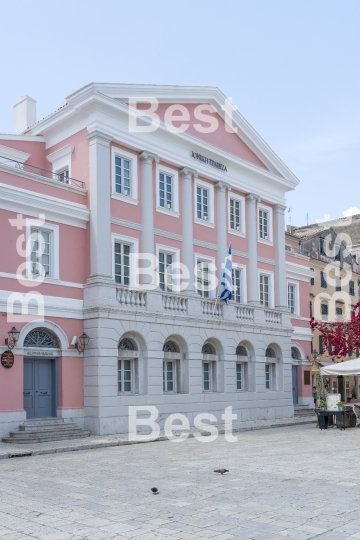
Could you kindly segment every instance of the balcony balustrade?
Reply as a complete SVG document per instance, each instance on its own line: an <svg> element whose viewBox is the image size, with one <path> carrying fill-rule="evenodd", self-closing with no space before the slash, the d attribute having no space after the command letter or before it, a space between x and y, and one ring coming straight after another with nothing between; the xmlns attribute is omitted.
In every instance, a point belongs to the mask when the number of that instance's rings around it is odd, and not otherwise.
<svg viewBox="0 0 360 540"><path fill-rule="evenodd" d="M56 173L45 169L17 161L0 155L0 166L11 170L16 169L24 171L32 174L38 177L46 178L66 185L73 186L83 189L85 189L85 182L68 177L64 172L60 173Z"/></svg>
<svg viewBox="0 0 360 540"><path fill-rule="evenodd" d="M228 305L219 300L211 299L205 299L195 295L178 294L156 290L150 290L144 291L139 289L116 285L116 299L119 308L133 312L148 312L166 316L193 317L206 320L213 320L243 324L282 327L291 327L290 318L290 312L266 308L260 305L255 306L239 304L232 302Z"/></svg>

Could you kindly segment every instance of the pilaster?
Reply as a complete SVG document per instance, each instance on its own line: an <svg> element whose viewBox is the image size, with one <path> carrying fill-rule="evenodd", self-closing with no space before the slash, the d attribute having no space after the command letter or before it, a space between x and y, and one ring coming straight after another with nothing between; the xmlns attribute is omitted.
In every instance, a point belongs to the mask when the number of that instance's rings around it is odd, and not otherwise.
<svg viewBox="0 0 360 540"><path fill-rule="evenodd" d="M190 277L188 286L185 291L186 294L196 294L194 284L195 277L194 272L194 257L193 242L194 238L193 233L193 223L194 219L193 206L193 179L197 177L197 171L186 167L180 170L182 181L182 259L182 263L188 268Z"/></svg>
<svg viewBox="0 0 360 540"><path fill-rule="evenodd" d="M246 196L247 235L248 241L248 267L247 271L248 285L248 304L255 305L259 304L258 276L257 255L257 203L261 199L256 195L251 193Z"/></svg>

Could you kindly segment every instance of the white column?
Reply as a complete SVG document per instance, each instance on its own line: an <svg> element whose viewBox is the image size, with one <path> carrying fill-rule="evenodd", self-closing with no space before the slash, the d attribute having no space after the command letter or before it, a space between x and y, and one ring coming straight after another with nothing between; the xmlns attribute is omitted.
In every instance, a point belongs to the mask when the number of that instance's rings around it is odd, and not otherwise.
<svg viewBox="0 0 360 540"><path fill-rule="evenodd" d="M247 232L248 248L248 263L247 270L248 292L248 303L254 305L259 304L259 289L258 276L257 253L257 202L261 200L259 197L251 193L246 196L246 199Z"/></svg>
<svg viewBox="0 0 360 540"><path fill-rule="evenodd" d="M223 267L227 253L228 249L227 240L227 225L228 227L227 218L227 189L230 190L231 189L229 184L221 181L216 184L217 192L217 214L216 218L217 238L217 243L218 253L217 258L218 274L218 278L220 282L223 272Z"/></svg>
<svg viewBox="0 0 360 540"><path fill-rule="evenodd" d="M154 213L153 180L153 162L158 163L159 159L157 155L145 151L140 155L141 161L141 214L142 224L141 247L141 252L144 253L155 254L154 243ZM142 283L147 284L151 283L151 275L143 275Z"/></svg>
<svg viewBox="0 0 360 540"><path fill-rule="evenodd" d="M279 309L288 309L287 302L286 270L285 239L285 214L286 206L277 203L274 207L274 234L275 256L275 307Z"/></svg>
<svg viewBox="0 0 360 540"><path fill-rule="evenodd" d="M111 138L97 130L88 134L89 144L90 202L90 276L103 276L107 278L112 277L112 270L111 266L112 256L111 248L110 191L111 182L110 173L111 168L110 159L110 144Z"/></svg>
<svg viewBox="0 0 360 540"><path fill-rule="evenodd" d="M188 268L190 276L188 287L183 291L188 294L195 294L194 279L195 281L194 268L193 231L194 212L193 211L193 190L193 178L197 178L197 172L194 170L186 167L181 170L182 180L182 211L181 209L182 217L182 263Z"/></svg>

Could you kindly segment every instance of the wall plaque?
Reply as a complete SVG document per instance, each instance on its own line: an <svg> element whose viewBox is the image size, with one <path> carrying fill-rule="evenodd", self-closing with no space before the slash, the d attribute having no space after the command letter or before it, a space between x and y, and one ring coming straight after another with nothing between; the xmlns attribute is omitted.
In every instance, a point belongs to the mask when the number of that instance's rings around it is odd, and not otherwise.
<svg viewBox="0 0 360 540"><path fill-rule="evenodd" d="M4 351L1 355L1 363L3 367L7 368L11 368L14 364L14 355L12 351L8 350L6 351Z"/></svg>
<svg viewBox="0 0 360 540"><path fill-rule="evenodd" d="M27 351L25 352L26 356L53 356L54 353L50 351L45 351L41 350L43 351Z"/></svg>

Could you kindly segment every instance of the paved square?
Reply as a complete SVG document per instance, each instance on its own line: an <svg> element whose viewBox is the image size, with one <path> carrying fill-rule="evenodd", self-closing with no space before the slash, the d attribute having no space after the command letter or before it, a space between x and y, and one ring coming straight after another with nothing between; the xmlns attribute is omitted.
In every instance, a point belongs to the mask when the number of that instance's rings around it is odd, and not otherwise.
<svg viewBox="0 0 360 540"><path fill-rule="evenodd" d="M47 540L88 539L152 540L201 539L227 540L232 538L261 540L314 538L328 540L360 539L360 466L359 451L360 429L321 431L310 425L239 433L237 443L228 443L222 435L213 443L201 443L192 438L180 444L168 441L32 457L0 460L0 539L15 540L34 538ZM212 471L220 467L230 468L230 473L222 477ZM154 497L149 489L156 486L160 493Z"/></svg>

